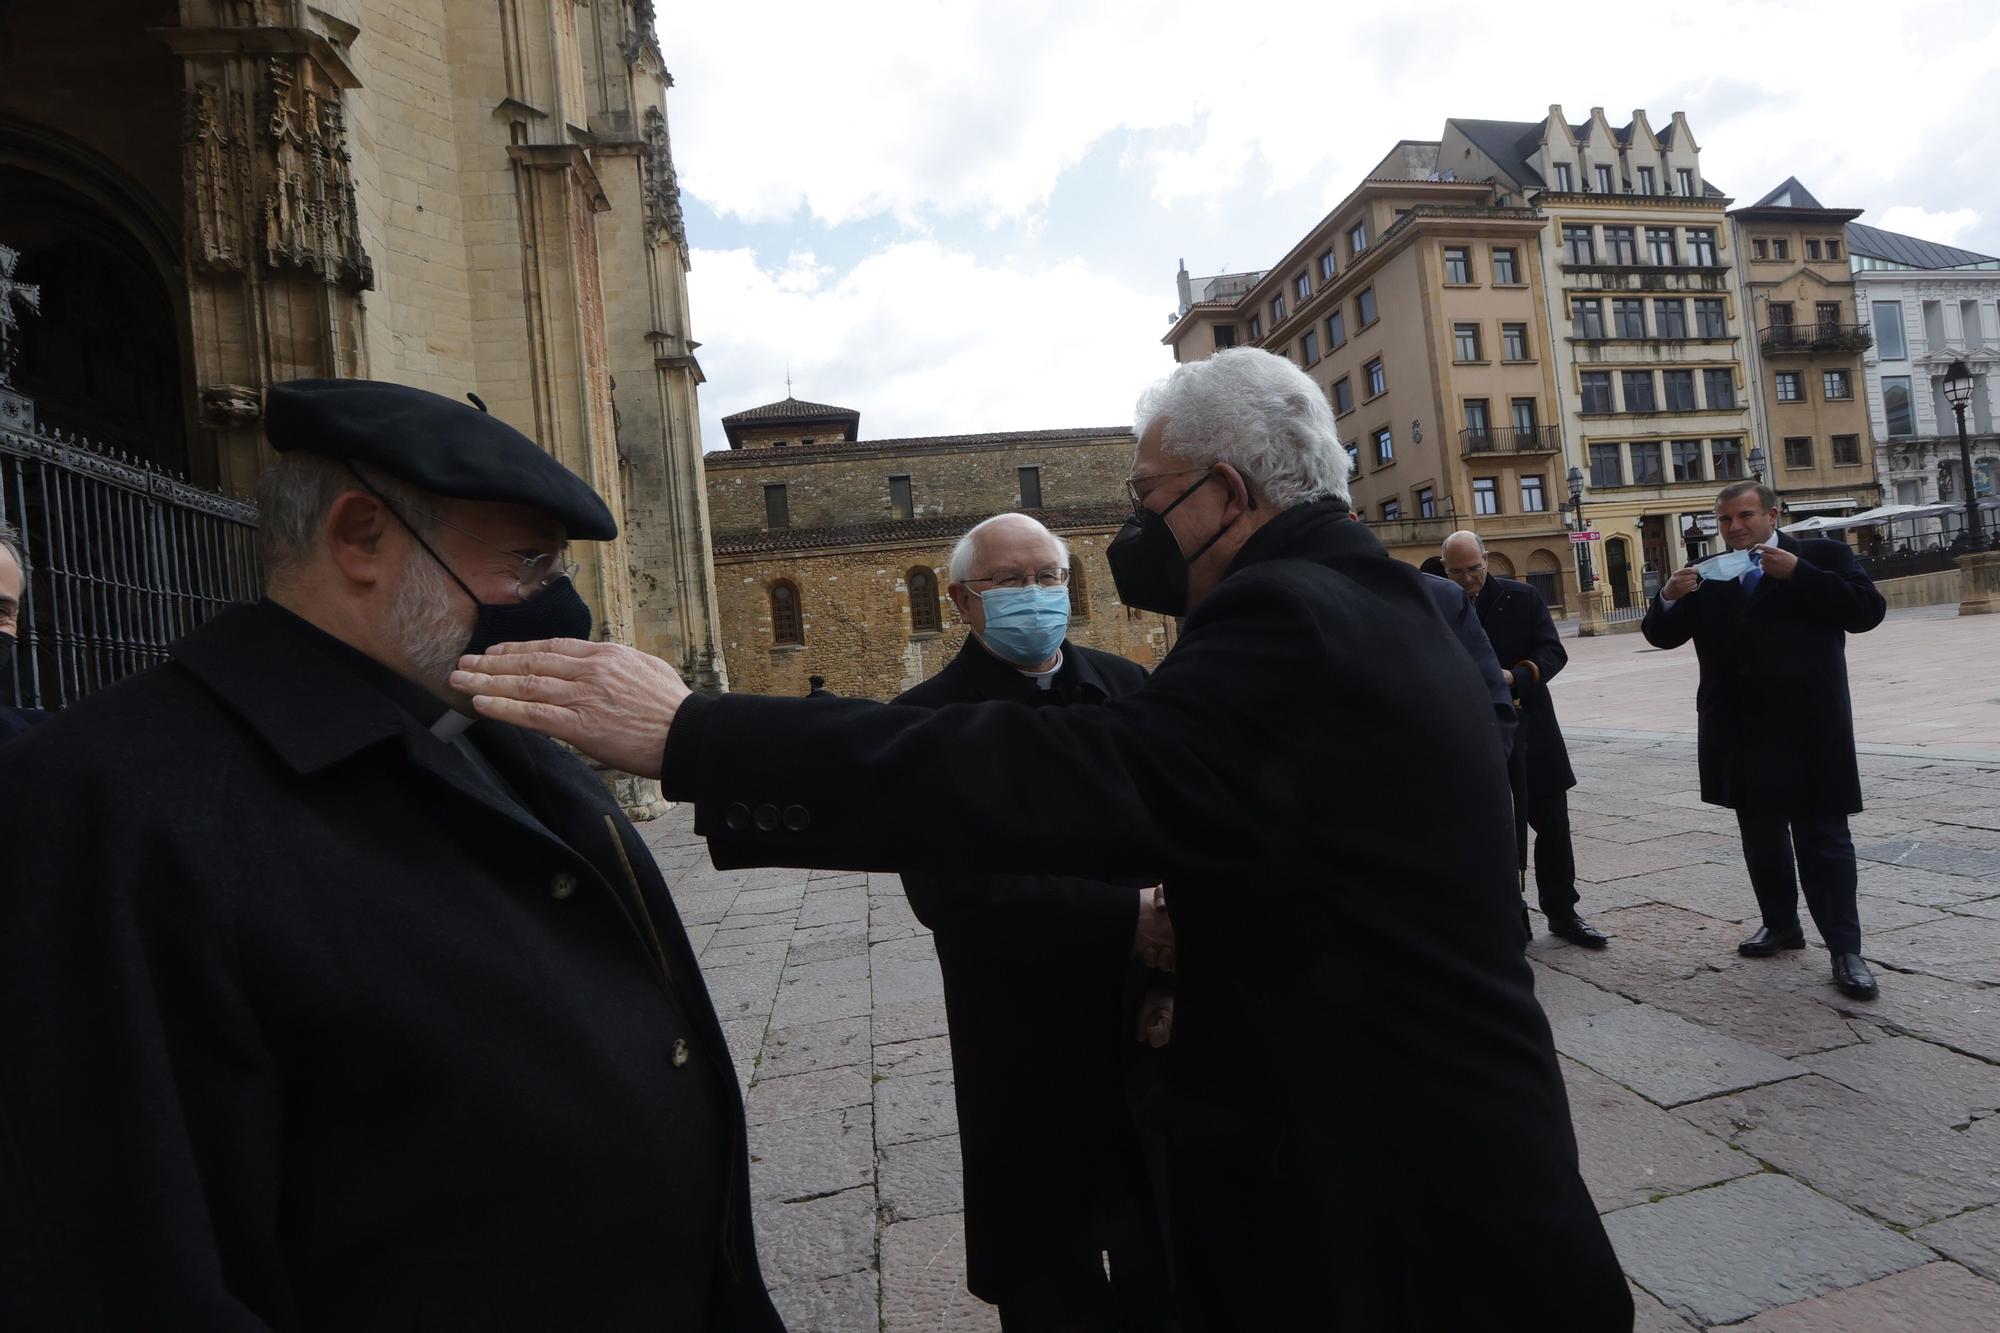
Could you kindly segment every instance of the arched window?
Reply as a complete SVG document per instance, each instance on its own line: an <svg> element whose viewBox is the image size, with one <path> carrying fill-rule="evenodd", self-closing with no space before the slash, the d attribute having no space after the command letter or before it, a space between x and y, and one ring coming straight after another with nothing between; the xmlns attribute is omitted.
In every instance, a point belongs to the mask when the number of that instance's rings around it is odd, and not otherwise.
<svg viewBox="0 0 2000 1333"><path fill-rule="evenodd" d="M930 568L917 567L907 571L906 582L909 599L912 634L933 634L941 632L942 625L935 573Z"/></svg>
<svg viewBox="0 0 2000 1333"><path fill-rule="evenodd" d="M779 580L773 584L770 592L773 641L775 645L803 645L803 622L799 594L795 585L787 580Z"/></svg>
<svg viewBox="0 0 2000 1333"><path fill-rule="evenodd" d="M1502 553L1495 551L1487 551L1486 560L1489 573L1507 578L1515 577L1515 568L1511 560Z"/></svg>
<svg viewBox="0 0 2000 1333"><path fill-rule="evenodd" d="M1088 619L1090 615L1090 606L1084 561L1080 555L1073 553L1068 585L1072 619Z"/></svg>
<svg viewBox="0 0 2000 1333"><path fill-rule="evenodd" d="M1547 606L1554 607L1562 605L1564 600L1560 564L1555 555L1546 549L1536 549L1530 554L1525 579L1535 590Z"/></svg>

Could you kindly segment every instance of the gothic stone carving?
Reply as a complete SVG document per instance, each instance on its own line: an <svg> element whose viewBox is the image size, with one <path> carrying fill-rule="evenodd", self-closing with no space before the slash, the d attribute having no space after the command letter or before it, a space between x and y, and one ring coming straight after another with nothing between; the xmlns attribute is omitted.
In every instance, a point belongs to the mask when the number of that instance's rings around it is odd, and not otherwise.
<svg viewBox="0 0 2000 1333"><path fill-rule="evenodd" d="M239 385L220 384L202 387L200 394L202 415L209 424L220 426L241 426L258 420L261 416L261 405L259 393L255 388Z"/></svg>
<svg viewBox="0 0 2000 1333"><path fill-rule="evenodd" d="M252 161L248 115L240 99L213 82L196 82L187 93L184 139L184 173L191 252L200 267L241 270L247 261L243 227L251 188Z"/></svg>
<svg viewBox="0 0 2000 1333"><path fill-rule="evenodd" d="M260 205L261 242L269 267L303 269L352 290L373 289L373 264L361 247L356 194L345 136L344 114L336 91L325 95L300 79L297 58L276 56L268 58L260 128L272 155L272 175Z"/></svg>
<svg viewBox="0 0 2000 1333"><path fill-rule="evenodd" d="M657 106L649 106L645 112L643 136L646 147L643 155L645 212L648 229L655 245L670 239L684 251L687 245L680 193L671 156L665 113Z"/></svg>

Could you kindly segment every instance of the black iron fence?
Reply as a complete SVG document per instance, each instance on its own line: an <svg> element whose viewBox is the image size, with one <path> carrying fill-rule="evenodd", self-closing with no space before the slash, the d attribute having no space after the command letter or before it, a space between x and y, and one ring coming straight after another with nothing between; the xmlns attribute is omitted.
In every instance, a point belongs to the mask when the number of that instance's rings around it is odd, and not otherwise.
<svg viewBox="0 0 2000 1333"><path fill-rule="evenodd" d="M262 583L253 546L255 507L196 487L156 469L51 430L26 434L0 428L0 515L22 535L28 569L12 682L0 675L0 703L59 708L117 679L165 660L169 646L230 602L256 599Z"/></svg>
<svg viewBox="0 0 2000 1333"><path fill-rule="evenodd" d="M1858 560L1872 579L1878 581L1909 576L1949 571L1957 568L1956 557L1949 551L1942 549L1931 549L1861 555Z"/></svg>

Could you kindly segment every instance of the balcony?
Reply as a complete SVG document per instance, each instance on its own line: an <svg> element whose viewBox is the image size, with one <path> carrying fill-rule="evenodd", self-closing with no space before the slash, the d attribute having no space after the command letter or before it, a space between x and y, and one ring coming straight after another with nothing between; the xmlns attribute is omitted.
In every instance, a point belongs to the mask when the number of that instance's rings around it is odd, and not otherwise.
<svg viewBox="0 0 2000 1333"><path fill-rule="evenodd" d="M1557 264L1564 277L1563 287L1572 290L1591 290L1611 292L1726 292L1729 288L1729 267L1725 265L1644 265L1576 263L1565 260Z"/></svg>
<svg viewBox="0 0 2000 1333"><path fill-rule="evenodd" d="M1847 324L1771 325L1760 330L1760 348L1767 355L1857 354L1872 347L1872 334L1867 325Z"/></svg>
<svg viewBox="0 0 2000 1333"><path fill-rule="evenodd" d="M1551 425L1527 429L1510 427L1462 430L1459 434L1462 456L1468 458L1485 455L1530 455L1554 453L1560 451L1560 435L1558 426Z"/></svg>

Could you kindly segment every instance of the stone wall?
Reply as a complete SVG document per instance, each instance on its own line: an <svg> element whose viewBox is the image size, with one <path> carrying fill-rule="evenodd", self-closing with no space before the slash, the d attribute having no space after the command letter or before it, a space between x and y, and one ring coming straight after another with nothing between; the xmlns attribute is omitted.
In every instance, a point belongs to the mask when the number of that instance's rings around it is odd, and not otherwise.
<svg viewBox="0 0 2000 1333"><path fill-rule="evenodd" d="M951 539L796 553L717 554L716 569L718 601L733 689L756 694L804 695L809 675L821 674L837 694L886 700L934 674L958 652L966 634L945 594ZM1063 530L1072 547L1072 640L1154 667L1171 645L1174 627L1170 618L1128 610L1117 602L1103 552L1116 527ZM776 646L772 640L770 589L781 578L798 587L804 630L802 646ZM918 567L932 570L937 590L940 632L913 635L907 575Z"/></svg>
<svg viewBox="0 0 2000 1333"><path fill-rule="evenodd" d="M1129 430L1106 429L874 442L834 450L750 449L710 454L706 460L708 508L718 533L764 528L766 484L787 484L790 527L806 528L890 520L890 476L911 476L914 516L985 515L1022 506L1017 468L1039 466L1043 507L1117 501L1137 443Z"/></svg>

